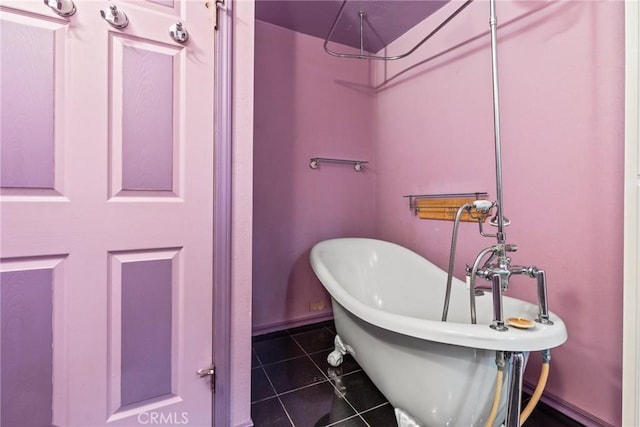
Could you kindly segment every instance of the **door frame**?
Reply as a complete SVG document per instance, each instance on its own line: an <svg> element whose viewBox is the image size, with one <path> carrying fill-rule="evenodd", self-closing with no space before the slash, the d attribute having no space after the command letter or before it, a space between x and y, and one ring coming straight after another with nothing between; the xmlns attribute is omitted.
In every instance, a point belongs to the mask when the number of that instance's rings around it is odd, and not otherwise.
<svg viewBox="0 0 640 427"><path fill-rule="evenodd" d="M640 239L638 235L640 228L640 194L640 65L640 8L637 1L625 1L625 8L625 162L624 195L624 270L623 347L622 404L622 424L626 426L640 425L640 340L637 335L640 330L640 270L637 264L640 253Z"/></svg>
<svg viewBox="0 0 640 427"><path fill-rule="evenodd" d="M215 377L216 390L213 395L213 426L231 425L231 343L231 331L232 233L232 96L232 79L233 19L232 0L227 0L220 8L217 19L218 30L216 34L215 47L216 54L214 77L215 81L214 134L214 196L213 219L214 223L213 250L213 288L214 302L213 331L213 358L215 365Z"/></svg>

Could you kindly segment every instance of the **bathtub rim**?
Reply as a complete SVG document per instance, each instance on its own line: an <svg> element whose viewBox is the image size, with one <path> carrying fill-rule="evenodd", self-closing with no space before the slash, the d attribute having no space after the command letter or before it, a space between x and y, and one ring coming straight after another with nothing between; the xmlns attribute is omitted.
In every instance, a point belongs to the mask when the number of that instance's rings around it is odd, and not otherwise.
<svg viewBox="0 0 640 427"><path fill-rule="evenodd" d="M425 258L413 251L398 244L378 239L349 237L324 240L313 246L310 253L310 263L315 274L334 300L344 308L365 321L381 328L417 338L473 348L506 351L538 351L552 348L562 345L567 339L566 327L562 319L552 312L548 313L554 325L547 325L536 323L535 328L524 330L511 327L506 332L499 332L491 329L488 324L473 324L424 319L383 311L360 301L342 287L321 259L322 252L341 242L356 242L360 244L387 245L418 257L425 262L432 264ZM504 296L504 306L519 305L523 311L523 315L531 318L537 316L537 305L515 298Z"/></svg>

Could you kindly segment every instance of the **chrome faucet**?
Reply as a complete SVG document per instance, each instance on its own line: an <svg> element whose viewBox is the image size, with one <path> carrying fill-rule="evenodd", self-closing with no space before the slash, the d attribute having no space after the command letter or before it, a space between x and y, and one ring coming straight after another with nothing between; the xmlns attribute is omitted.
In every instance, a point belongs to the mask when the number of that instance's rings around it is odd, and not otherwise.
<svg viewBox="0 0 640 427"><path fill-rule="evenodd" d="M543 324L553 324L549 319L545 271L534 266L511 265L511 259L506 253L517 251L517 246L513 244L499 243L481 251L476 258L472 267L467 266L467 273L470 285L470 300L471 320L473 324L477 323L475 299L478 291L487 290L492 291L493 309L493 320L490 327L498 331L504 331L508 330L504 320L503 312L502 295L508 288L511 275L525 275L536 279L539 311L536 321ZM491 282L491 286L476 286L476 277L480 277ZM480 266L482 259L489 253L489 258Z"/></svg>

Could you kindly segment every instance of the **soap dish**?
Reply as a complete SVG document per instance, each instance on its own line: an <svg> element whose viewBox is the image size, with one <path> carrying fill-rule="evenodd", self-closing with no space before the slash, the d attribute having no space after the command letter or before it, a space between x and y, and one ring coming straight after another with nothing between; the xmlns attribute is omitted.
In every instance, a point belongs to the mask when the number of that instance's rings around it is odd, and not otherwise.
<svg viewBox="0 0 640 427"><path fill-rule="evenodd" d="M507 324L516 328L523 329L529 329L534 327L535 323L532 321L528 319L521 317L512 317L507 319Z"/></svg>

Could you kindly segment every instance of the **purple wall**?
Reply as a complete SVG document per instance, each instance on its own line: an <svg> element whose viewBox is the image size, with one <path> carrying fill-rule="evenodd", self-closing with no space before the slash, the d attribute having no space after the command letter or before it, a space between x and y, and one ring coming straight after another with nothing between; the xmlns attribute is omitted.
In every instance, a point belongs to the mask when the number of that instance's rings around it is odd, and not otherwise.
<svg viewBox="0 0 640 427"><path fill-rule="evenodd" d="M371 120L373 101L369 92L350 87L349 83L364 83L369 75L368 63L364 61L340 61L321 52L316 38L256 21L254 164L253 329L262 331L330 312L330 302L324 289L311 271L308 260L309 251L316 242L329 238L343 236L372 236L374 224L373 209L374 204L373 181L375 164L364 172L357 174L351 166L323 164L316 170L309 169L309 158L314 157L330 157L365 160L370 159L373 149ZM319 310L310 310L312 302L324 307Z"/></svg>
<svg viewBox="0 0 640 427"><path fill-rule="evenodd" d="M491 79L487 2L476 2L408 60L370 64L376 84L387 82L369 96L355 90L369 84L363 61L336 61L322 52L322 41L257 22L255 118L254 332L266 325L296 321L308 315L307 302L323 295L307 267L306 252L315 241L328 237L362 234L397 242L419 252L445 269L447 265L452 226L449 222L417 220L401 195L485 190L495 197ZM498 2L505 212L513 223L507 230L507 239L521 248L513 256L514 264L534 264L548 272L550 308L565 320L570 334L567 343L554 351L546 396L611 426L621 424L623 165L624 2ZM320 176L305 165L311 155L371 156L374 168L365 176L326 167ZM479 237L475 227L466 223L460 228L456 275L462 278L464 263L471 263L478 252L495 241ZM388 47L390 51L406 51L456 6L449 4ZM534 281L516 277L507 294L535 302ZM540 358L533 354L526 378L531 384L537 380ZM351 86L331 86L331 81L348 81ZM438 59L412 67L435 54Z"/></svg>

